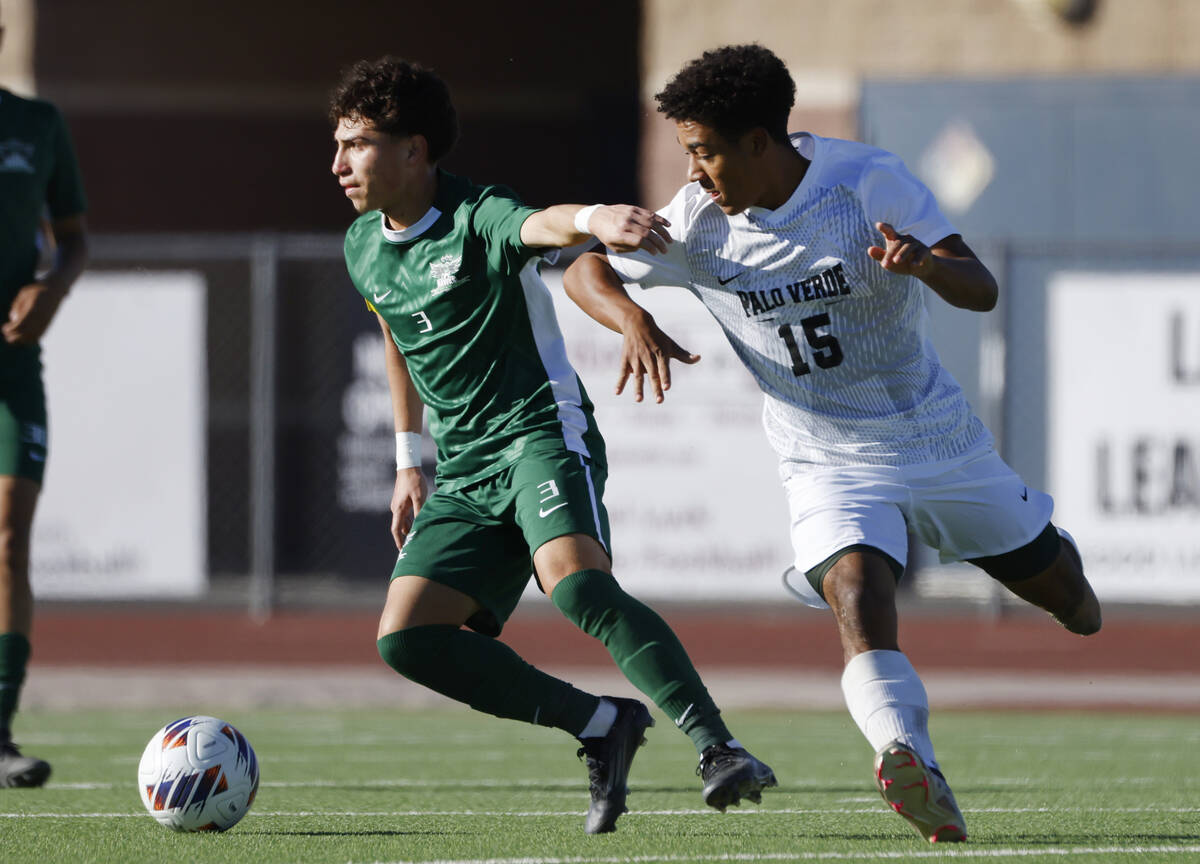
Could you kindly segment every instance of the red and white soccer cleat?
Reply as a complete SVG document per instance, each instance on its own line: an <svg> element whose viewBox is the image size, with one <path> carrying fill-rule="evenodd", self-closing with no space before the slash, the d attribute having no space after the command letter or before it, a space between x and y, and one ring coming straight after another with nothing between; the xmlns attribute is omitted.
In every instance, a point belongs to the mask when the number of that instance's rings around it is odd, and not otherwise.
<svg viewBox="0 0 1200 864"><path fill-rule="evenodd" d="M964 818L944 777L935 769L928 768L917 754L904 743L896 739L879 750L875 758L875 774L877 787L885 801L931 843L960 842L968 839Z"/></svg>

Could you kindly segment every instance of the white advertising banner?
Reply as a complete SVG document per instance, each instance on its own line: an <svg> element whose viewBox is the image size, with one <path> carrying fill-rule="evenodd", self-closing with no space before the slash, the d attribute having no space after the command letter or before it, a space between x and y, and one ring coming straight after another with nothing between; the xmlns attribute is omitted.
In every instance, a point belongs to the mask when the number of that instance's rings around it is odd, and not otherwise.
<svg viewBox="0 0 1200 864"><path fill-rule="evenodd" d="M1048 287L1048 491L1056 497L1055 521L1074 535L1081 546L1089 579L1102 599L1142 602L1200 601L1200 274L1063 272L1052 279Z"/></svg>
<svg viewBox="0 0 1200 864"><path fill-rule="evenodd" d="M787 502L777 474L777 461L761 429L762 394L703 305L681 288L629 289L669 336L702 359L694 366L672 362L672 386L661 405L655 403L648 379L643 402L634 403L632 383L621 396L614 395L622 338L586 316L563 292L559 272L547 272L568 354L596 407L596 418L608 448L609 474L604 499L610 518L616 576L637 597L683 600L786 599L781 574L792 563Z"/></svg>
<svg viewBox="0 0 1200 864"><path fill-rule="evenodd" d="M49 458L34 525L31 577L38 598L186 597L201 594L206 586L206 417L205 282L200 274L189 272L86 273L72 290L42 344L49 422Z"/></svg>

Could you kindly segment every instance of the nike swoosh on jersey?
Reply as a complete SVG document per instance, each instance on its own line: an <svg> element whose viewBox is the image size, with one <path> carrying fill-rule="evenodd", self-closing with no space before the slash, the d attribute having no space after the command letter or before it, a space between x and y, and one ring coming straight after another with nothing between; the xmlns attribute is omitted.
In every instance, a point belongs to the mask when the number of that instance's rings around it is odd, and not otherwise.
<svg viewBox="0 0 1200 864"><path fill-rule="evenodd" d="M544 518L556 510L566 506L567 502L563 502L553 507L548 509L539 509L539 517Z"/></svg>
<svg viewBox="0 0 1200 864"><path fill-rule="evenodd" d="M744 270L739 271L732 276L725 279L718 278L718 283L723 286L736 279L747 271L743 269Z"/></svg>
<svg viewBox="0 0 1200 864"><path fill-rule="evenodd" d="M381 295L382 294L374 293L373 292L374 300L377 304L390 295L394 289L390 289Z"/></svg>

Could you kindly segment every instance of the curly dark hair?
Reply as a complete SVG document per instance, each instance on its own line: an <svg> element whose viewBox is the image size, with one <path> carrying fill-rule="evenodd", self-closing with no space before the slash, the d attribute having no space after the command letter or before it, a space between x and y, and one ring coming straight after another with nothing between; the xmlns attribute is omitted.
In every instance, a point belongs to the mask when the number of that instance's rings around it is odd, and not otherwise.
<svg viewBox="0 0 1200 864"><path fill-rule="evenodd" d="M388 55L375 61L360 60L343 71L341 79L330 99L329 120L335 128L341 119L365 122L383 132L399 136L421 134L427 141L430 161L436 163L450 151L458 137L457 115L446 83L431 70L416 63Z"/></svg>
<svg viewBox="0 0 1200 864"><path fill-rule="evenodd" d="M711 127L726 138L735 138L754 128L764 127L772 137L785 143L788 139L787 121L795 96L795 85L784 63L770 50L758 44L717 47L689 63L656 95L659 111L675 121L693 121Z"/></svg>

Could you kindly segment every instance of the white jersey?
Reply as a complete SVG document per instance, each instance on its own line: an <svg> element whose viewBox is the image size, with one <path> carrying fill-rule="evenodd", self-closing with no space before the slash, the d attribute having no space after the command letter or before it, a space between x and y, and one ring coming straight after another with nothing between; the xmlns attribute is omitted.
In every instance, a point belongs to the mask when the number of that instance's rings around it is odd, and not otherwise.
<svg viewBox="0 0 1200 864"><path fill-rule="evenodd" d="M772 447L783 458L827 465L910 464L947 460L991 438L970 409L958 384L941 365L928 334L928 316L919 279L890 274L866 254L867 247L884 243L873 224L882 221L930 246L957 232L941 213L932 195L893 154L863 144L801 133L792 136L793 145L812 163L791 198L776 211L755 208L727 217L698 183L688 183L660 213L670 221L673 242L665 255L609 252L609 262L626 283L685 286L706 305L765 394L763 422Z"/></svg>

